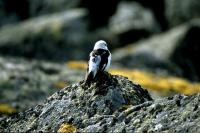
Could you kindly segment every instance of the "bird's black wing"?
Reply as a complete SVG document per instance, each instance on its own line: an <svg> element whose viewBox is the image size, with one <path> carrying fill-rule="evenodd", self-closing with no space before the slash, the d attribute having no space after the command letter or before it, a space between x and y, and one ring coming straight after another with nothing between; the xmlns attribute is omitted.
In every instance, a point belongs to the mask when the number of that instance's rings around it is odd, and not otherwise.
<svg viewBox="0 0 200 133"><path fill-rule="evenodd" d="M107 66L109 53L108 50L100 49L96 50L99 52L97 52L101 57L101 61L99 67L99 71L104 71L106 67Z"/></svg>

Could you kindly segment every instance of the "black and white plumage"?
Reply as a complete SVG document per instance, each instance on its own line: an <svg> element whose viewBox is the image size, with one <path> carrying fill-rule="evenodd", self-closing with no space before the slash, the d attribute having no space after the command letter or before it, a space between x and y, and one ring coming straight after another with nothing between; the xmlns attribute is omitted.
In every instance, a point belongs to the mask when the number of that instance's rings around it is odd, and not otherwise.
<svg viewBox="0 0 200 133"><path fill-rule="evenodd" d="M109 68L111 61L111 54L109 50L108 51L107 43L105 41L101 40L97 42L96 42L93 50L90 54L90 58L88 62L88 66L85 80L85 83L89 85L96 76L99 73L105 71Z"/></svg>

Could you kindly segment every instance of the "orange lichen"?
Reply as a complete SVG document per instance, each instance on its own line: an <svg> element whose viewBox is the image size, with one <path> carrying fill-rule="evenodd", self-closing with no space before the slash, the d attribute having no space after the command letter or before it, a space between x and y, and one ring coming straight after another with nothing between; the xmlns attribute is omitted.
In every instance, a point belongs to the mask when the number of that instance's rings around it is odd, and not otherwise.
<svg viewBox="0 0 200 133"><path fill-rule="evenodd" d="M0 104L0 114L12 114L17 112L17 110L11 106L7 104L1 103Z"/></svg>
<svg viewBox="0 0 200 133"><path fill-rule="evenodd" d="M60 133L71 133L76 132L77 129L75 129L77 128L72 125L67 123L63 123L59 128L57 132Z"/></svg>
<svg viewBox="0 0 200 133"><path fill-rule="evenodd" d="M66 66L72 69L76 69L85 70L87 69L87 63L84 61L70 61L66 63Z"/></svg>

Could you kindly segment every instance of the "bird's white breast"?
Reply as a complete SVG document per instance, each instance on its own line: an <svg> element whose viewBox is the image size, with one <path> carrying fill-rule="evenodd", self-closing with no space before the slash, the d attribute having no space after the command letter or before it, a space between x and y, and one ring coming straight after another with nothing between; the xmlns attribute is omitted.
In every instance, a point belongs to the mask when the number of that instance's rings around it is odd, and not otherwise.
<svg viewBox="0 0 200 133"><path fill-rule="evenodd" d="M111 53L110 53L108 58L108 62L106 67L105 70L108 70L109 66L110 68L111 60Z"/></svg>
<svg viewBox="0 0 200 133"><path fill-rule="evenodd" d="M100 63L101 61L101 57L99 56L90 56L89 65L89 73L92 71L96 74L99 68Z"/></svg>

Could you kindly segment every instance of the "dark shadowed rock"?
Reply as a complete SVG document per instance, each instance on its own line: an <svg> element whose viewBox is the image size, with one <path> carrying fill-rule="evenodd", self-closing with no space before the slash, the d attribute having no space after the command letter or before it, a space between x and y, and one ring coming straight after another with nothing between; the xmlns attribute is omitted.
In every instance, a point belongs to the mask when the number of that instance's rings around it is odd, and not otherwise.
<svg viewBox="0 0 200 133"><path fill-rule="evenodd" d="M90 29L92 30L96 29L100 27L106 26L108 23L109 18L115 13L116 9L116 8L118 4L121 0L100 0L96 1L92 0L81 0L81 6L83 6L83 7L88 9L90 18Z"/></svg>
<svg viewBox="0 0 200 133"><path fill-rule="evenodd" d="M170 26L175 26L191 20L191 19L198 18L200 17L200 1L198 0L165 0L165 11L166 17Z"/></svg>
<svg viewBox="0 0 200 133"><path fill-rule="evenodd" d="M183 68L183 76L188 78L192 80L200 80L200 65L199 61L200 57L200 41L199 37L200 33L200 22L199 20L197 24L192 24L187 31L184 37L182 38L173 52L170 56L170 60L175 63L182 68Z"/></svg>
<svg viewBox="0 0 200 133"><path fill-rule="evenodd" d="M68 0L55 0L57 1L51 0L22 0L18 1L8 0L0 0L0 27L5 24L9 24L18 22L20 21L29 19L33 17L40 16L45 14L49 14L57 12L62 12L60 11L68 10L73 8L77 8L80 4L80 1L82 0L72 0L74 1Z"/></svg>
<svg viewBox="0 0 200 133"><path fill-rule="evenodd" d="M153 33L155 33L159 31L160 30L159 26L156 21L153 14L150 10L143 8L139 3L133 2L126 2L122 1L124 2L119 3L116 13L110 18L109 25L110 30L119 36L120 40L124 43L129 43L140 39L148 36Z"/></svg>
<svg viewBox="0 0 200 133"><path fill-rule="evenodd" d="M200 20L196 19L188 23L175 28L168 31L164 33L157 35L145 40L140 41L136 43L115 51L113 54L113 61L126 66L132 67L149 69L153 71L158 70L165 70L169 73L185 77L192 80L198 80L198 77L200 77L199 66L199 48L199 41L198 36L200 32L199 28L200 24Z"/></svg>
<svg viewBox="0 0 200 133"><path fill-rule="evenodd" d="M22 22L18 24L14 25L10 25L2 27L0 31L0 50L1 54L11 55L18 56L24 56L30 58L35 58L57 60L67 60L72 58L75 59L79 59L83 57L87 57L88 55L87 51L89 51L88 47L93 44L89 43L87 33L88 35L87 25L88 27L87 18L87 11L84 9L75 9L69 10L64 12L43 16Z"/></svg>
<svg viewBox="0 0 200 133"><path fill-rule="evenodd" d="M0 27L5 24L8 24L15 23L28 18L29 16L29 4L27 0L14 1L12 0L0 0Z"/></svg>

